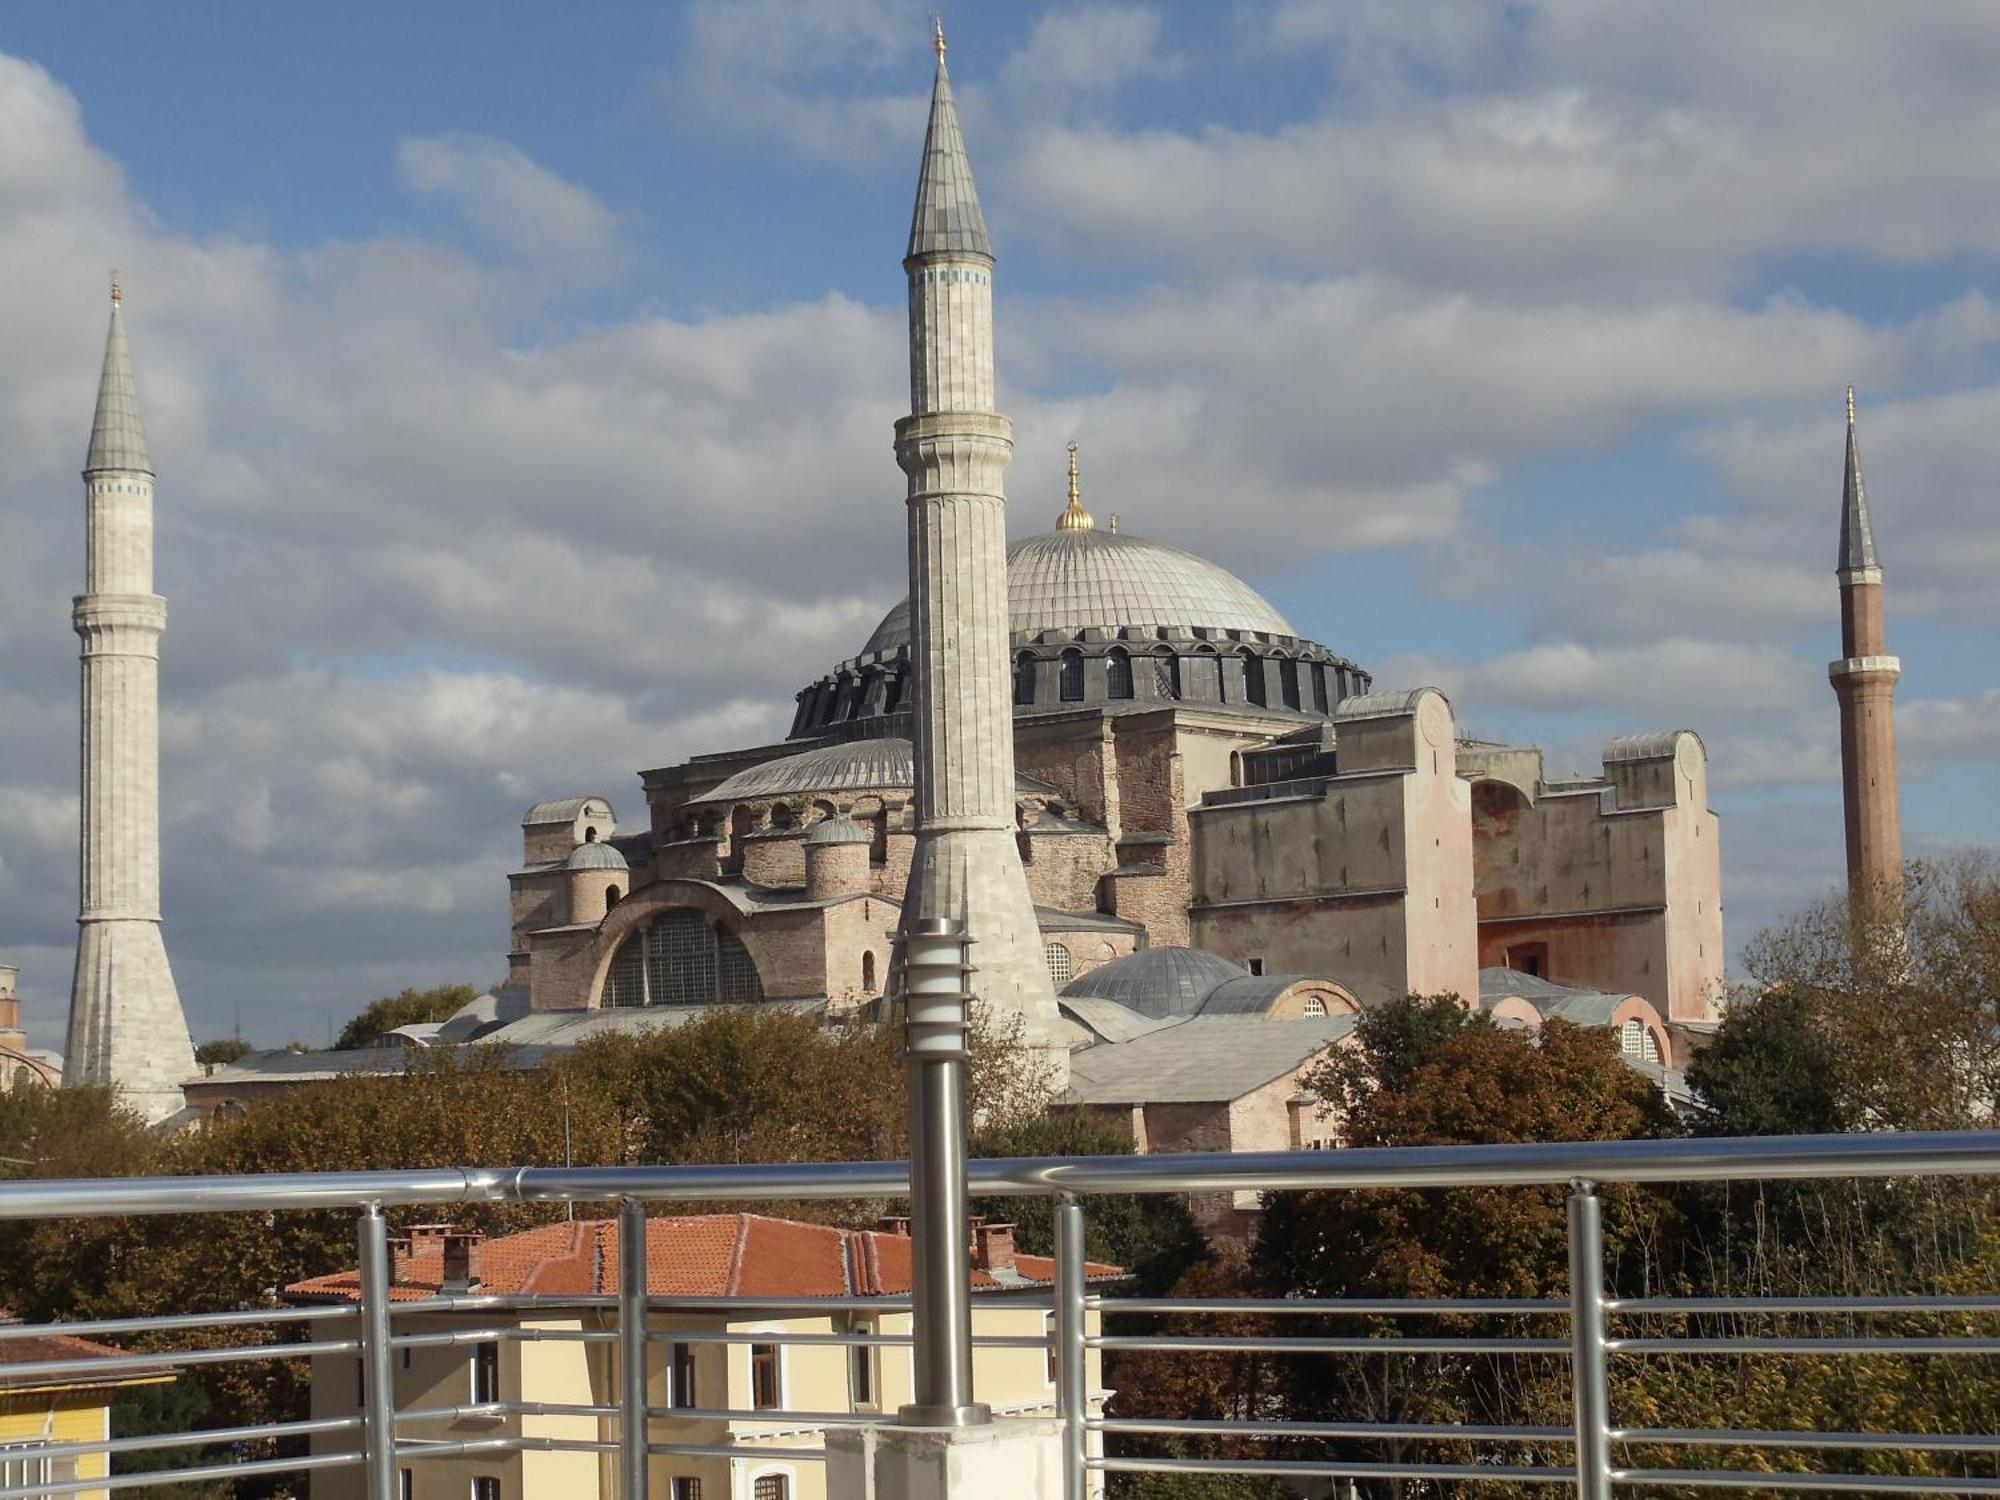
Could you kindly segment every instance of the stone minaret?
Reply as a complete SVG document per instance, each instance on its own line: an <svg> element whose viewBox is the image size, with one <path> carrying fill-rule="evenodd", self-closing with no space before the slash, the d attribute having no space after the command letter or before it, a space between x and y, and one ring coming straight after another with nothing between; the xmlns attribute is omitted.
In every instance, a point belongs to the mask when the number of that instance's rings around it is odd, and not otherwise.
<svg viewBox="0 0 2000 1500"><path fill-rule="evenodd" d="M87 560L85 592L74 600L73 625L81 640L81 816L79 937L64 1065L64 1084L114 1085L128 1107L156 1122L184 1107L181 1083L195 1072L191 1043L161 933L158 772L158 644L165 625L165 600L153 591L153 474L140 421L122 318L121 296L115 280L103 368L86 466Z"/></svg>
<svg viewBox="0 0 2000 1500"><path fill-rule="evenodd" d="M908 277L912 415L896 425L897 458L908 479L909 582L914 673L915 845L904 907L906 924L932 916L960 919L973 939L974 990L998 1014L1023 1016L1032 1042L1047 1048L1064 1073L1067 1059L1041 939L1016 841L1014 743L1008 658L1009 626L1003 473L1011 455L1011 424L995 410L991 250L961 135L940 32L934 92L905 268Z"/></svg>
<svg viewBox="0 0 2000 1500"><path fill-rule="evenodd" d="M1882 574L1876 551L1858 448L1853 388L1847 394L1848 423L1838 569L1842 603L1842 659L1830 663L1829 676L1840 707L1847 868L1851 896L1865 914L1888 919L1901 909L1902 854L1892 700L1901 662L1885 650Z"/></svg>

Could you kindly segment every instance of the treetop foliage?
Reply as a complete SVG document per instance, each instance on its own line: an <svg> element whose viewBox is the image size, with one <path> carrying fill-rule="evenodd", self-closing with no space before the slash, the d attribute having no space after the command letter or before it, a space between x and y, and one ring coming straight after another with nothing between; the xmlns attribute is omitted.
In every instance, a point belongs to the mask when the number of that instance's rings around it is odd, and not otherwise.
<svg viewBox="0 0 2000 1500"><path fill-rule="evenodd" d="M423 989L405 989L395 996L387 996L374 1001L345 1025L334 1043L334 1050L351 1050L367 1047L385 1034L403 1026L445 1020L478 997L472 985L452 984Z"/></svg>

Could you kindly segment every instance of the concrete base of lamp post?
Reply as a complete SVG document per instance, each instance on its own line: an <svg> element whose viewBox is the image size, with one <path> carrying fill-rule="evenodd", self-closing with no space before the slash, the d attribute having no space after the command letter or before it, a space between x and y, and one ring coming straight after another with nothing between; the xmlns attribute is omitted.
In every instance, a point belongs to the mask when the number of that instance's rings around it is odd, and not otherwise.
<svg viewBox="0 0 2000 1500"><path fill-rule="evenodd" d="M1053 1420L1002 1420L974 1427L934 1428L885 1425L828 1431L826 1468L829 1500L1061 1500L1063 1489L1062 1425Z"/></svg>

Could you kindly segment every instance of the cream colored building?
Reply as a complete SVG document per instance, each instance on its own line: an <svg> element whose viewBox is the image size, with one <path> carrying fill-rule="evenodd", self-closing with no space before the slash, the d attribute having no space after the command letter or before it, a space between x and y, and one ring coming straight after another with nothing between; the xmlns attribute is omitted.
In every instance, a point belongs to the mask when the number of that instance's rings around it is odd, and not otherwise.
<svg viewBox="0 0 2000 1500"><path fill-rule="evenodd" d="M730 1299L727 1308L653 1312L649 1372L649 1406L672 1414L653 1418L649 1441L658 1446L735 1451L654 1456L648 1492L662 1500L822 1500L824 1423L809 1415L890 1416L912 1399L911 1351L891 1345L786 1345L780 1336L908 1336L910 1313L865 1304L908 1297L911 1241L897 1230L854 1231L748 1214L649 1219L648 1289L655 1298ZM489 1241L428 1226L394 1242L394 1300L414 1304L450 1291L537 1296L545 1302L531 1312L413 1311L395 1317L395 1337L435 1335L439 1341L396 1351L397 1409L444 1413L399 1427L403 1441L521 1439L525 1451L409 1460L409 1500L518 1500L616 1495L615 1459L608 1453L535 1450L537 1442L615 1442L615 1417L548 1412L546 1406L614 1407L619 1391L615 1343L573 1338L617 1328L614 1309L562 1302L616 1294L621 1273L615 1220L564 1222ZM1053 1262L1016 1252L1009 1225L977 1224L974 1233L974 1336L1045 1339ZM1054 1414L1055 1393L1049 1347L976 1348L973 1374L978 1396L1001 1414ZM352 1355L321 1355L313 1361L312 1416L352 1416L361 1405L360 1362ZM358 1464L314 1472L313 1500L361 1500L366 1483ZM299 1302L355 1300L359 1277L352 1271L293 1284L286 1294ZM354 1450L354 1433L316 1436L314 1453ZM1099 1358L1089 1358L1094 1410L1102 1404ZM1118 1280L1117 1267L1091 1265L1092 1281ZM798 1307L817 1299L841 1303L823 1312Z"/></svg>

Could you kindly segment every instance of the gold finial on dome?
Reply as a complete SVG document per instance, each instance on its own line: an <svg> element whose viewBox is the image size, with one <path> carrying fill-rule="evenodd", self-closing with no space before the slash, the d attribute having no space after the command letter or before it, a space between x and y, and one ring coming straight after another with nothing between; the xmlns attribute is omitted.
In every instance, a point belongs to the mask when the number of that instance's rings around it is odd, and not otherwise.
<svg viewBox="0 0 2000 1500"><path fill-rule="evenodd" d="M940 14L934 14L934 37L936 54L940 66L944 65L947 49L947 44Z"/></svg>
<svg viewBox="0 0 2000 1500"><path fill-rule="evenodd" d="M1073 439L1066 445L1069 457L1068 478L1068 505L1056 524L1057 531L1092 531L1095 526L1094 518L1081 506L1079 486L1078 445Z"/></svg>

